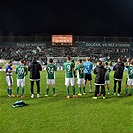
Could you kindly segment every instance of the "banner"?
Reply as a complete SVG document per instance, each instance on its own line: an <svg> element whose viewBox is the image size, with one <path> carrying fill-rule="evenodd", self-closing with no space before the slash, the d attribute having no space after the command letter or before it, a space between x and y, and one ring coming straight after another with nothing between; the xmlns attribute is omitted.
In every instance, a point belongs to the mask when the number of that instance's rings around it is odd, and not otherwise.
<svg viewBox="0 0 133 133"><path fill-rule="evenodd" d="M47 43L45 42L0 42L0 46L14 47L36 47L39 46L37 47L41 46L46 47L47 45Z"/></svg>
<svg viewBox="0 0 133 133"><path fill-rule="evenodd" d="M93 47L102 47L113 48L111 47L116 48L114 47L121 48L125 48L130 47L130 43L123 42L122 44L122 42L118 43L114 42L89 42L83 43L79 42L79 46Z"/></svg>
<svg viewBox="0 0 133 133"><path fill-rule="evenodd" d="M37 43L31 42L32 43L29 42L27 43L17 43L16 46L19 47L32 47L30 46L34 47L38 47L41 46L46 47L46 43L40 42L41 43Z"/></svg>

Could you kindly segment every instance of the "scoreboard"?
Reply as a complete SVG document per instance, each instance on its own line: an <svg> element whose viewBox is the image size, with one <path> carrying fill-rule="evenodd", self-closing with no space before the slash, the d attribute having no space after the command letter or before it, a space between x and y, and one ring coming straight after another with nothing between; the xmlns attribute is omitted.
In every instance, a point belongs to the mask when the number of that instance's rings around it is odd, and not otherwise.
<svg viewBox="0 0 133 133"><path fill-rule="evenodd" d="M52 35L52 45L57 46L69 46L70 45L71 47L73 40L73 39L72 35Z"/></svg>

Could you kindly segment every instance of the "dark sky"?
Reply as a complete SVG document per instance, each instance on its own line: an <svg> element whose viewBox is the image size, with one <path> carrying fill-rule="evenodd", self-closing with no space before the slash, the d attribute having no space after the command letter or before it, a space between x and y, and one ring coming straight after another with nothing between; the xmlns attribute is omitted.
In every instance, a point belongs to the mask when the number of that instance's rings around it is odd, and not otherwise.
<svg viewBox="0 0 133 133"><path fill-rule="evenodd" d="M29 35L40 34L44 35L59 34L69 34L78 35L99 36L133 36L133 0L85 0L79 1L73 0L38 0L34 1L34 0L30 1L22 0L0 0L0 32L4 35L8 35L10 31L15 35Z"/></svg>

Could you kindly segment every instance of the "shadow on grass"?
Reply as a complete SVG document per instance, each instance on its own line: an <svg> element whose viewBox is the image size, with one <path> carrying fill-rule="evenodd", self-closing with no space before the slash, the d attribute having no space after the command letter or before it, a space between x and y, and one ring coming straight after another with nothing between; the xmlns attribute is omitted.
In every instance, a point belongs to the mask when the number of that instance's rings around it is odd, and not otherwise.
<svg viewBox="0 0 133 133"><path fill-rule="evenodd" d="M11 106L14 108L22 108L26 106L29 106L29 104L26 104L22 106L13 106L15 107Z"/></svg>
<svg viewBox="0 0 133 133"><path fill-rule="evenodd" d="M95 100L91 98L94 96L94 93L87 93L87 95L79 96L76 98L74 98L66 99L66 97L65 93L62 93L60 94L55 97L54 98L52 94L47 97L44 96L44 93L41 98L31 98L30 95L26 95L26 97L24 98L18 97L20 98L14 97L10 97L12 98L7 97L7 95L3 95L1 96L2 100L2 104L8 103L9 105L12 102L20 100L24 100L26 104L27 103L29 103L25 106L30 106L31 108L31 106L35 107L33 106L46 105L55 104L59 103L59 104L63 102L65 104L69 103L71 104L75 103L76 105L79 104L92 104L103 103L107 104L112 103L116 103L123 99L128 98L129 98L129 96L125 97L126 96L122 95L118 97L119 96L110 95L106 95L106 99L103 99L102 96L99 96L98 99ZM132 103L131 101L130 103L126 103L131 105ZM72 93L71 96L72 98Z"/></svg>

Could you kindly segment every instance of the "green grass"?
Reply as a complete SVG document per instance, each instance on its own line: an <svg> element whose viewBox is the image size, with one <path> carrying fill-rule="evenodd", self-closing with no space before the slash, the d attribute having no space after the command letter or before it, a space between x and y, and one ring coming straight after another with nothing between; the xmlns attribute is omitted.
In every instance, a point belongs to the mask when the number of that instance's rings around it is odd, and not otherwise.
<svg viewBox="0 0 133 133"><path fill-rule="evenodd" d="M38 99L37 98L31 99L30 96L30 87L29 74L26 78L25 96L24 101L28 106L16 108L13 108L12 105L14 102L22 99L16 97L12 98L8 98L6 90L7 87L5 79L5 72L0 72L0 133L133 133L133 96L128 97L124 97L126 77L127 73L124 73L124 77L122 85L122 89L121 96L119 97L111 95L106 95L106 99L104 101L101 96L97 100L93 100L92 97L95 93L89 94L88 83L86 89L88 94L85 96L79 97L76 99L70 98L72 99L65 99L66 95L64 81L64 72L60 71L56 72L56 88L58 96L53 98L52 93L52 89L50 89L50 97L44 97L46 85L46 73L44 70L41 74L41 94L42 98ZM14 95L16 88L16 76L17 75L13 74L14 82L13 89ZM112 93L113 83L113 72L111 72L111 91ZM76 91L78 94L77 85L76 87ZM34 89L36 94L36 86ZM72 92L71 87L69 92ZM94 80L94 74L93 76L93 82ZM93 93L94 91L94 85L93 87Z"/></svg>

